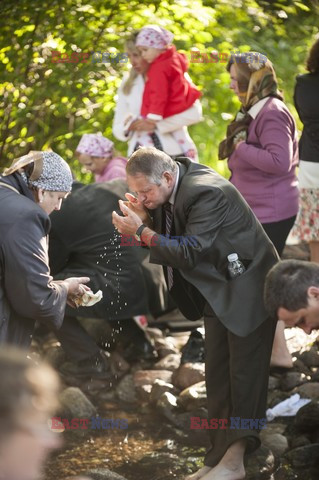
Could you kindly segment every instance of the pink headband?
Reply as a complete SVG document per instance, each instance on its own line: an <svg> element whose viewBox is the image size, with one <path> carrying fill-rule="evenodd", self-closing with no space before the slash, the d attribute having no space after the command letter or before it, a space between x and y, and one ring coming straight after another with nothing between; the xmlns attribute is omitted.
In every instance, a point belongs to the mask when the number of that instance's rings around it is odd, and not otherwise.
<svg viewBox="0 0 319 480"><path fill-rule="evenodd" d="M84 134L81 139L75 151L85 154L98 157L103 157L107 156L112 152L113 146L113 142L104 137L101 133L96 134Z"/></svg>
<svg viewBox="0 0 319 480"><path fill-rule="evenodd" d="M171 44L173 40L174 36L172 33L165 29L156 25L149 25L143 28L142 28L140 32L137 37L136 42L135 41L136 46L151 47L159 49L162 49Z"/></svg>

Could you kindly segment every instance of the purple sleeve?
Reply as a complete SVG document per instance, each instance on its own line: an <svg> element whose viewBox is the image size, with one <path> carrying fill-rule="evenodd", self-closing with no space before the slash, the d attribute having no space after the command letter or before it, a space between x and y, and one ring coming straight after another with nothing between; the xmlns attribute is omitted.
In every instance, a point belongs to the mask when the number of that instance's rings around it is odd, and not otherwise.
<svg viewBox="0 0 319 480"><path fill-rule="evenodd" d="M252 165L256 168L268 173L286 173L291 170L294 157L294 146L295 128L293 120L288 112L284 111L269 111L264 115L256 129L257 136L260 144L257 146L243 142L237 147L237 154L242 162L246 162Z"/></svg>
<svg viewBox="0 0 319 480"><path fill-rule="evenodd" d="M114 157L107 166L102 174L96 174L95 177L95 181L98 183L108 181L119 178L126 179L126 159L123 157Z"/></svg>

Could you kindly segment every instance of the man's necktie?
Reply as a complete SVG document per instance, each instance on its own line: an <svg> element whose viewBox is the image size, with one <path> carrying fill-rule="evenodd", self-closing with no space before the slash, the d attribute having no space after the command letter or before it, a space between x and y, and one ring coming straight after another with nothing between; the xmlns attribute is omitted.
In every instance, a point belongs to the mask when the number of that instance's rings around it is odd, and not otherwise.
<svg viewBox="0 0 319 480"><path fill-rule="evenodd" d="M171 236L170 235L172 224L173 217L172 210L172 206L170 203L166 203L163 207L165 212L165 222L166 232L165 232L167 236ZM171 266L167 266L167 267L168 290L169 289L170 291L173 285L173 269Z"/></svg>

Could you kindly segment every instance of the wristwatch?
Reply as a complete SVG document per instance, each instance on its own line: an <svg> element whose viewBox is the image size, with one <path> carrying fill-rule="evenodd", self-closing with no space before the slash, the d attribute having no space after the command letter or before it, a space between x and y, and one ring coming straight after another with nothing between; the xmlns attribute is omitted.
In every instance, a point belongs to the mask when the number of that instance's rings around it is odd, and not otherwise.
<svg viewBox="0 0 319 480"><path fill-rule="evenodd" d="M143 231L146 227L146 225L142 224L142 226L141 224L135 233L135 238L139 241L141 241L141 235Z"/></svg>

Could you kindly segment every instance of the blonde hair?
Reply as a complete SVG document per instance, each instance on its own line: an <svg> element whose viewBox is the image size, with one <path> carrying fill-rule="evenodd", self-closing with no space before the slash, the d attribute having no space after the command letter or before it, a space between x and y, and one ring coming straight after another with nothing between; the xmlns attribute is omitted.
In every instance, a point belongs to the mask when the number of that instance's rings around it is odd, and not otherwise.
<svg viewBox="0 0 319 480"><path fill-rule="evenodd" d="M129 73L129 75L126 81L123 86L123 93L126 95L130 94L136 78L137 78L138 74L134 69L133 67L132 67ZM134 31L131 35L127 40L125 43L126 50L138 52L138 50L135 44L139 31Z"/></svg>

